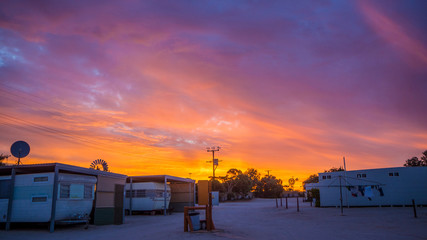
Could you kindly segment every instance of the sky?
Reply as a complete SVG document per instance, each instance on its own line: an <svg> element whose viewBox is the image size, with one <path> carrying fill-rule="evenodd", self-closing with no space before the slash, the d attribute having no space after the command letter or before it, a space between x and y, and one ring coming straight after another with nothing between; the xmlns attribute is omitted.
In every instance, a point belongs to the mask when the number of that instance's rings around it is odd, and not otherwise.
<svg viewBox="0 0 427 240"><path fill-rule="evenodd" d="M414 1L187 1L56 1L0 1L0 153L9 154L12 142L23 140L29 143L32 152L21 161L26 164L58 162L86 167L96 159L105 159L112 172L134 175L166 174L203 180L212 175L212 154L206 151L206 147L221 146L215 157L220 160L215 176L224 176L229 168L256 168L263 175L269 172L286 182L291 177L303 180L312 174L343 165L345 155L347 170L403 166L406 159L420 155L427 147L427 1ZM16 158L10 157L8 163L16 163Z"/></svg>

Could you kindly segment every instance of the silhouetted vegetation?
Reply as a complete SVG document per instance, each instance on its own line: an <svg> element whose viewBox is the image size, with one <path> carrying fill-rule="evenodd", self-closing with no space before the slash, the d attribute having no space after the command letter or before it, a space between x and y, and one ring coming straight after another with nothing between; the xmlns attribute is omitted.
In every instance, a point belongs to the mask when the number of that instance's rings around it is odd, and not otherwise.
<svg viewBox="0 0 427 240"><path fill-rule="evenodd" d="M344 168L340 166L339 168L333 167L331 169L323 171L326 172L333 172L344 171Z"/></svg>
<svg viewBox="0 0 427 240"><path fill-rule="evenodd" d="M2 166L6 165L3 161L9 157L10 156L6 155L0 154L0 166Z"/></svg>
<svg viewBox="0 0 427 240"><path fill-rule="evenodd" d="M422 153L423 155L419 160L418 157L413 157L409 159L407 159L404 165L406 167L412 167L423 166L427 166L427 150Z"/></svg>
<svg viewBox="0 0 427 240"><path fill-rule="evenodd" d="M303 187L305 190L305 185L308 183L317 183L319 182L319 178L317 174L314 174L310 175L307 179L303 181Z"/></svg>
<svg viewBox="0 0 427 240"><path fill-rule="evenodd" d="M315 205L316 207L320 207L320 193L319 189L315 188L311 189L307 191L308 199L310 201L312 201L312 199L316 199Z"/></svg>
<svg viewBox="0 0 427 240"><path fill-rule="evenodd" d="M267 175L260 180L256 188L256 196L261 197L269 198L273 198L280 197L283 192L282 180L281 179L277 179L276 177L271 175Z"/></svg>
<svg viewBox="0 0 427 240"><path fill-rule="evenodd" d="M241 170L234 168L228 170L226 176L217 177L213 183L213 189L225 195L226 195L227 200L241 199L250 198L254 195L258 197L277 197L281 195L283 191L282 181L274 176L270 175L261 178L261 174L254 168L250 168L243 172Z"/></svg>

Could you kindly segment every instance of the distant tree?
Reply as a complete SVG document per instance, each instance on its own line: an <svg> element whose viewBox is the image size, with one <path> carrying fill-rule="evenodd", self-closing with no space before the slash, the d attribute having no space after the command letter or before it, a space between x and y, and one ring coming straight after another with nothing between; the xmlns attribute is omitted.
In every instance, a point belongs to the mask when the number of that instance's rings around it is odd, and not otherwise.
<svg viewBox="0 0 427 240"><path fill-rule="evenodd" d="M317 183L319 182L319 178L317 174L312 174L314 175L310 175L307 179L303 181L303 186L305 190L305 185L308 183Z"/></svg>
<svg viewBox="0 0 427 240"><path fill-rule="evenodd" d="M219 181L216 179L212 181L212 177L211 179L212 183L212 190L214 191L218 191L222 193L226 192L225 191L225 188L223 184Z"/></svg>
<svg viewBox="0 0 427 240"><path fill-rule="evenodd" d="M282 181L281 179L277 179L275 176L269 175L267 175L261 179L258 184L256 191L257 196L262 197L272 198L276 197L280 197L283 192L283 188Z"/></svg>
<svg viewBox="0 0 427 240"><path fill-rule="evenodd" d="M422 155L419 160L418 157L413 157L409 159L407 159L404 165L406 167L414 167L423 166L427 166L427 150L421 153L424 155Z"/></svg>
<svg viewBox="0 0 427 240"><path fill-rule="evenodd" d="M422 166L426 166L424 161L423 160L419 160L418 157L412 157L411 159L407 159L404 165L406 167L413 167Z"/></svg>
<svg viewBox="0 0 427 240"><path fill-rule="evenodd" d="M427 150L422 153L424 155L422 156L421 157L421 161L423 162L423 166L427 166Z"/></svg>
<svg viewBox="0 0 427 240"><path fill-rule="evenodd" d="M2 166L6 165L3 161L9 157L8 155L0 154L0 166Z"/></svg>
<svg viewBox="0 0 427 240"><path fill-rule="evenodd" d="M248 175L248 176L251 180L255 182L255 181L259 181L260 179L261 174L255 169L253 168L249 168L243 173L247 175Z"/></svg>
<svg viewBox="0 0 427 240"><path fill-rule="evenodd" d="M323 171L326 172L333 172L344 171L344 168L340 166L339 168L333 167L331 169Z"/></svg>
<svg viewBox="0 0 427 240"><path fill-rule="evenodd" d="M234 168L228 170L226 176L220 178L223 180L223 184L225 188L227 195L227 199L229 199L229 200L234 197L233 189L237 183L237 181L236 180L239 174L242 174L242 171L238 169Z"/></svg>
<svg viewBox="0 0 427 240"><path fill-rule="evenodd" d="M307 191L309 196L309 200L312 201L313 198L316 199L315 207L320 207L320 194L319 189L315 188L312 189Z"/></svg>
<svg viewBox="0 0 427 240"><path fill-rule="evenodd" d="M249 177L251 186L251 191L255 191L256 189L257 184L260 180L260 178L261 174L255 169L253 168L249 168L243 173Z"/></svg>
<svg viewBox="0 0 427 240"><path fill-rule="evenodd" d="M240 195L242 197L246 197L252 189L252 182L249 176L245 174L242 173L237 176L235 180L235 184L232 192L236 194L236 195Z"/></svg>

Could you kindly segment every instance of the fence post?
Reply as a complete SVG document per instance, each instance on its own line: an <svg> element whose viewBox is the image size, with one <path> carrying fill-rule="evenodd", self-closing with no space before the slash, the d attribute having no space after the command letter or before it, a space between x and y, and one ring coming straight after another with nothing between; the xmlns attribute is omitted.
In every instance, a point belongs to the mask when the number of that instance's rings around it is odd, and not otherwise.
<svg viewBox="0 0 427 240"><path fill-rule="evenodd" d="M415 201L416 200L412 199L412 202L414 214L414 218L417 218L416 207Z"/></svg>
<svg viewBox="0 0 427 240"><path fill-rule="evenodd" d="M286 209L288 209L288 197L286 197Z"/></svg>
<svg viewBox="0 0 427 240"><path fill-rule="evenodd" d="M276 208L278 208L278 202L277 198L275 198L276 202Z"/></svg>
<svg viewBox="0 0 427 240"><path fill-rule="evenodd" d="M299 212L299 197L297 195L297 212Z"/></svg>

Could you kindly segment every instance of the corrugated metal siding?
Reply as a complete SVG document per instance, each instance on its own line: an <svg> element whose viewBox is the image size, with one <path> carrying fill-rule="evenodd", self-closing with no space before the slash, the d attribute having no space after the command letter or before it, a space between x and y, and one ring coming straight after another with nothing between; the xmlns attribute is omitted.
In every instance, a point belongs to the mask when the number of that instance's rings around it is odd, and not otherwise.
<svg viewBox="0 0 427 240"><path fill-rule="evenodd" d="M114 178L103 176L98 176L98 179L96 193L96 207L94 217L94 225L115 224L122 224L123 220L117 220L116 217L118 218L118 212L123 210L123 199L121 202L117 202L118 197L116 195L123 195L123 189L119 190L121 189L116 189L116 185L122 185L122 189L124 186L126 179L122 179Z"/></svg>
<svg viewBox="0 0 427 240"><path fill-rule="evenodd" d="M183 212L185 206L194 206L194 184L192 183L172 183L169 185L171 189L171 194L170 207L174 209L174 211L181 212Z"/></svg>

